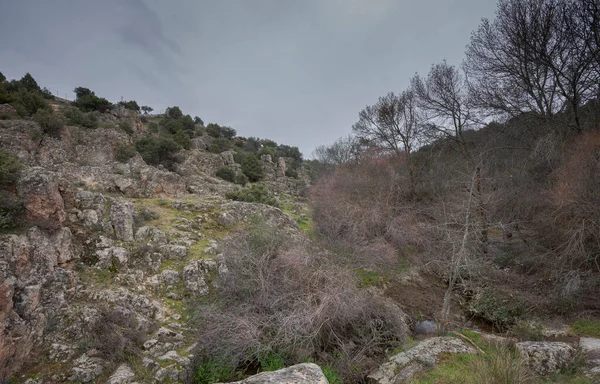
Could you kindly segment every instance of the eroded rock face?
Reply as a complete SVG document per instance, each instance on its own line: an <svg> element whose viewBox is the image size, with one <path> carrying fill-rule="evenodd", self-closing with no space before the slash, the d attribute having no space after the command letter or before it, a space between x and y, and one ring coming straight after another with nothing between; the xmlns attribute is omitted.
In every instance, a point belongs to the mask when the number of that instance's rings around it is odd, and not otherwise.
<svg viewBox="0 0 600 384"><path fill-rule="evenodd" d="M515 347L517 351L529 367L538 374L543 375L559 372L562 369L572 364L575 356L575 349L567 343L561 342L539 342L528 341L516 343Z"/></svg>
<svg viewBox="0 0 600 384"><path fill-rule="evenodd" d="M416 346L408 350L393 356L368 376L369 382L380 384L392 384L406 382L416 373L435 366L438 360L442 354L450 353L461 354L473 354L477 352L469 345L459 339L451 337L435 337L423 341Z"/></svg>
<svg viewBox="0 0 600 384"><path fill-rule="evenodd" d="M114 201L110 208L110 215L116 238L123 241L134 241L134 218L135 208L132 203L124 201Z"/></svg>
<svg viewBox="0 0 600 384"><path fill-rule="evenodd" d="M269 372L264 372L250 377L244 380L236 382L238 384L266 384L271 383L276 384L329 384L326 378L318 365L310 363L303 363L275 371Z"/></svg>
<svg viewBox="0 0 600 384"><path fill-rule="evenodd" d="M0 236L0 309L0 379L8 377L18 370L22 364L26 362L33 347L41 341L49 320L67 306L66 298L67 292L75 286L78 277L72 272L61 267L76 258L71 247L71 231L67 228L62 228L52 233L47 233L36 227L32 227L23 235L10 235Z"/></svg>
<svg viewBox="0 0 600 384"><path fill-rule="evenodd" d="M32 167L23 171L17 183L17 189L19 197L23 200L27 219L34 224L50 228L58 228L64 223L66 216L64 202L59 190L58 176L53 172L51 172L41 167Z"/></svg>
<svg viewBox="0 0 600 384"><path fill-rule="evenodd" d="M209 290L208 284L206 283L205 276L208 271L208 266L200 260L196 260L191 262L191 263L184 267L183 272L184 281L187 288L192 292L197 295L204 295L208 294Z"/></svg>

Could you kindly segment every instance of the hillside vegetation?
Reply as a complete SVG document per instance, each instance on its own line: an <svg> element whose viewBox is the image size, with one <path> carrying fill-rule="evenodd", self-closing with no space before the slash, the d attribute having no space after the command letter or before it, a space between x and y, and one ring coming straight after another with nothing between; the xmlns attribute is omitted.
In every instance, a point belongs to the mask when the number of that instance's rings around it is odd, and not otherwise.
<svg viewBox="0 0 600 384"><path fill-rule="evenodd" d="M270 378L277 383L288 373L303 383L541 383L564 382L593 383L600 375L600 121L600 3L596 0L500 0L493 20L484 20L472 34L463 63L436 62L427 73L408 78L406 89L388 93L361 110L347 137L316 148L313 159L305 160L298 148L263 138L239 136L234 128L204 121L173 106L160 113L133 100L114 103L85 87L76 87L74 102L55 97L28 73L18 80L0 80L0 382L36 384L69 382L128 383L211 383Z"/></svg>

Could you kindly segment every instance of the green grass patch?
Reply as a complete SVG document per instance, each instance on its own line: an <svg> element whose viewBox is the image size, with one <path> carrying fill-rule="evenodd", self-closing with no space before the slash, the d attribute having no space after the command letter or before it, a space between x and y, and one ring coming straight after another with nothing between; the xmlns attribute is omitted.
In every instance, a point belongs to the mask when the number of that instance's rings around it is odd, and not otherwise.
<svg viewBox="0 0 600 384"><path fill-rule="evenodd" d="M259 363L262 371L275 371L286 367L285 362L285 358L282 356L272 351L270 351L259 359Z"/></svg>
<svg viewBox="0 0 600 384"><path fill-rule="evenodd" d="M209 384L219 382L226 382L241 378L242 374L236 370L236 366L225 358L219 357L214 357L202 360L195 371L194 383L199 384Z"/></svg>
<svg viewBox="0 0 600 384"><path fill-rule="evenodd" d="M534 376L528 370L516 351L508 346L490 345L484 342L479 334L467 330L460 332L468 337L483 350L486 354L444 354L436 367L429 371L421 373L416 377L415 383L426 384L439 384L462 383L471 384L494 383L533 383Z"/></svg>
<svg viewBox="0 0 600 384"><path fill-rule="evenodd" d="M342 384L343 380L340 374L330 365L326 365L322 367L321 368L323 373L325 377L326 377L329 384Z"/></svg>
<svg viewBox="0 0 600 384"><path fill-rule="evenodd" d="M426 373L420 375L414 382L420 384L431 384L454 383L465 383L470 382L468 377L473 374L471 364L480 357L473 355L462 354L458 355L454 354L448 354L442 357L438 367Z"/></svg>
<svg viewBox="0 0 600 384"><path fill-rule="evenodd" d="M587 319L582 319L574 322L571 327L578 335L581 335L593 337L600 337L600 321Z"/></svg>
<svg viewBox="0 0 600 384"><path fill-rule="evenodd" d="M362 288L373 287L371 286L381 287L391 280L390 278L379 273L374 271L363 269L356 269L355 274L358 280L358 286Z"/></svg>

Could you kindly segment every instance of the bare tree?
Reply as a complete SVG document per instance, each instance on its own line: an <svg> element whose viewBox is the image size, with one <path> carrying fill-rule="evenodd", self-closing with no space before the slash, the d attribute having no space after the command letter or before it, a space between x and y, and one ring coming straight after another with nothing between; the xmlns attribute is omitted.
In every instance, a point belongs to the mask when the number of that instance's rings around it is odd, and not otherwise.
<svg viewBox="0 0 600 384"><path fill-rule="evenodd" d="M544 3L546 7L551 8L547 13L552 17L551 26L551 37L547 43L539 38L530 40L529 44L533 44L534 59L545 65L551 70L556 84L561 95L564 99L573 118L574 127L577 132L582 131L582 125L580 113L580 107L595 98L598 81L598 73L595 67L599 50L591 45L594 40L593 29L588 27L586 17L581 12L580 5L577 1L567 0L560 0L552 10L552 2Z"/></svg>
<svg viewBox="0 0 600 384"><path fill-rule="evenodd" d="M475 115L468 102L467 85L464 75L455 67L443 62L433 65L425 80L416 74L410 81L417 95L419 106L423 111L423 132L433 138L446 138L457 144L461 152L468 157L471 157L464 134L466 130L475 126L476 120Z"/></svg>
<svg viewBox="0 0 600 384"><path fill-rule="evenodd" d="M478 119L471 106L468 94L468 88L465 76L455 67L443 62L433 65L425 80L418 75L411 80L412 86L415 90L420 107L424 112L424 128L431 136L446 139L456 144L466 160L470 169L474 170L477 204L479 214L480 236L482 251L486 253L487 235L487 227L486 210L484 206L481 168L482 160L477 160L465 137L465 132L469 129L474 129L478 123Z"/></svg>
<svg viewBox="0 0 600 384"><path fill-rule="evenodd" d="M408 156L414 150L420 138L419 126L419 118L414 91L409 89L397 95L392 92L383 97L380 97L377 103L372 106L368 106L359 113L359 120L352 128L354 132L359 138L373 143L379 146L392 151L398 154L404 151Z"/></svg>
<svg viewBox="0 0 600 384"><path fill-rule="evenodd" d="M356 162L358 159L358 153L360 145L358 139L351 135L340 138L330 145L323 145L319 146L315 149L313 154L316 159L322 163L336 166L344 164Z"/></svg>
<svg viewBox="0 0 600 384"><path fill-rule="evenodd" d="M498 5L497 16L492 22L484 19L478 30L473 33L466 54L465 68L469 76L471 97L478 106L494 114L513 116L532 112L540 116L549 117L561 112L569 112L575 131L581 131L580 107L595 97L598 83L598 50L594 11L598 11L598 0L501 0Z"/></svg>
<svg viewBox="0 0 600 384"><path fill-rule="evenodd" d="M557 0L500 0L496 14L496 18L492 21L484 18L478 29L472 33L471 40L466 52L465 68L469 78L472 101L478 106L496 115L513 116L531 112L544 117L551 116L564 109L564 103L561 99L554 75L548 66L539 60L535 60L536 54L533 49L548 51L552 36L557 4Z"/></svg>

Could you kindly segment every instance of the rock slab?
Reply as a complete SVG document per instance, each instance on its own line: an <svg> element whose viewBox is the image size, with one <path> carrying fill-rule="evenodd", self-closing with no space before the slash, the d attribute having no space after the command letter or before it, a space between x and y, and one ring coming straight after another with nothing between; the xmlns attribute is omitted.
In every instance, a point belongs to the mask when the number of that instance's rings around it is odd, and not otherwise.
<svg viewBox="0 0 600 384"><path fill-rule="evenodd" d="M327 384L329 383L318 365L310 363L303 363L275 371L269 372L264 372L247 378L241 381L238 381L232 384L286 384Z"/></svg>
<svg viewBox="0 0 600 384"><path fill-rule="evenodd" d="M416 346L406 351L396 354L374 371L367 377L370 383L385 384L394 384L408 381L414 374L436 365L440 355L445 353L468 354L473 354L477 353L472 347L461 340L451 337L434 337L423 341Z"/></svg>
<svg viewBox="0 0 600 384"><path fill-rule="evenodd" d="M575 349L567 343L561 342L539 342L528 341L516 343L515 347L521 357L530 368L538 374L543 375L558 373L561 369L572 364L575 357Z"/></svg>

